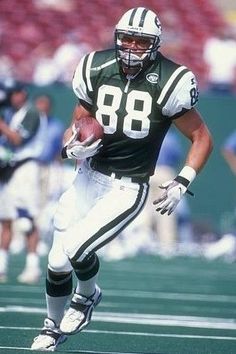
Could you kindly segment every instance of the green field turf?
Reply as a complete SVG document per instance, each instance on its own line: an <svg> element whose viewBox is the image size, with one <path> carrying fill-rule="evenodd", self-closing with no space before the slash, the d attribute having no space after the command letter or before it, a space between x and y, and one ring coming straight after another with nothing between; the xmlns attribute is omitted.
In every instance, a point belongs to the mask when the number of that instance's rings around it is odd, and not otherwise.
<svg viewBox="0 0 236 354"><path fill-rule="evenodd" d="M108 354L126 354L130 353L147 354L236 354L236 264L228 264L221 261L208 262L199 258L177 258L166 260L153 256L141 256L116 262L101 262L101 268L99 283L103 291L103 300L95 310L92 323L82 333L72 336L57 349L61 353ZM44 284L43 276L39 284L32 286L17 284L16 279L23 265L23 255L11 257L11 269L8 283L0 285L0 353L9 354L28 353L32 340L39 332L45 315ZM43 259L43 266L46 267L46 259Z"/></svg>

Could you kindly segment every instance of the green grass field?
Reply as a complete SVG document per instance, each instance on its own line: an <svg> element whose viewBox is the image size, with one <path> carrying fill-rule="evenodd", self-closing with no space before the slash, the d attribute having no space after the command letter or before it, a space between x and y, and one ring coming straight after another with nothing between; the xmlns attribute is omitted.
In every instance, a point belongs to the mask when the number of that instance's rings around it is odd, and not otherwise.
<svg viewBox="0 0 236 354"><path fill-rule="evenodd" d="M227 264L220 261L208 262L199 258L179 258L164 260L154 256L140 256L135 258L123 260L118 262L102 262L99 283L103 291L103 300L95 310L91 324L81 333L71 337L57 349L61 353L108 354L209 354L236 354L236 264ZM0 285L0 353L9 354L28 353L32 340L38 333L42 325L46 313L44 295L44 281L43 276L39 284L32 286L17 284L16 279L23 265L23 255L11 257L11 269L8 283ZM42 259L44 267L46 270L46 259Z"/></svg>

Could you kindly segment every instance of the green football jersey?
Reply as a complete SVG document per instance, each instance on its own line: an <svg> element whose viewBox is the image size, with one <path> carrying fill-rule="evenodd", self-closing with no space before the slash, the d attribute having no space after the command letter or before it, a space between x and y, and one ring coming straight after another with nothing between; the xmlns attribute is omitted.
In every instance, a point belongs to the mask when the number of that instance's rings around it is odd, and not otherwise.
<svg viewBox="0 0 236 354"><path fill-rule="evenodd" d="M92 157L92 163L95 168L119 175L140 178L147 178L153 174L163 140L173 120L192 108L198 100L198 92L196 80L194 74L184 66L179 65L166 58L160 53L148 68L144 70L133 79L122 72L116 58L115 49L89 53L81 60L75 72L73 80L73 89L80 102L99 122L104 128L104 134L103 145L98 154Z"/></svg>

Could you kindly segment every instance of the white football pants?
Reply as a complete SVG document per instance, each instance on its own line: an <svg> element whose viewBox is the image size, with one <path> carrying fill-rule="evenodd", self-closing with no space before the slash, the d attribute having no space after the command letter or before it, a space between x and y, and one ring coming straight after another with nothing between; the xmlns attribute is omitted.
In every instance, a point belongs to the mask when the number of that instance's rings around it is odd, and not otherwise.
<svg viewBox="0 0 236 354"><path fill-rule="evenodd" d="M117 179L105 175L91 169L86 161L79 168L78 173L71 187L61 196L54 219L54 225L55 229L53 242L51 250L49 254L49 267L52 271L59 272L70 272L72 269L69 259L76 261L81 262L88 256L105 245L121 232L141 211L145 203L147 196L149 187L148 183L132 183L130 178L124 177Z"/></svg>
<svg viewBox="0 0 236 354"><path fill-rule="evenodd" d="M13 175L8 182L4 183L0 183L0 219L2 220L6 219L15 220L19 217L18 214L18 209L26 210L31 217L35 217L39 214L40 208L40 182L39 174L40 168L38 163L34 160L30 160L22 165L16 169Z"/></svg>

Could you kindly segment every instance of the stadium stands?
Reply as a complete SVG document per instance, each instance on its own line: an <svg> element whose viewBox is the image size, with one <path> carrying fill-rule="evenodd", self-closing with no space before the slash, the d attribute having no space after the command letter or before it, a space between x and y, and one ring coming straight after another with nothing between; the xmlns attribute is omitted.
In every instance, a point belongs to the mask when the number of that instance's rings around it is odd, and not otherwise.
<svg viewBox="0 0 236 354"><path fill-rule="evenodd" d="M77 1L65 0L63 9L55 7L57 2L37 0L1 0L0 7L0 37L1 49L0 56L7 56L13 61L15 68L15 75L20 79L31 81L35 64L44 54L43 50L37 50L43 43L45 48L50 48L51 52L55 51L65 40L65 35L71 33L77 33L81 42L88 43L92 49L98 49L109 46L113 42L112 33L114 25L123 12L132 6L143 6L144 4L160 14L164 31L167 37L171 32L179 33L179 37L170 35L166 45L163 40L163 49L167 54L170 47L170 55L176 60L190 67L200 77L200 84L204 82L204 66L202 60L202 49L204 41L215 32L217 28L225 24L220 13L210 0L152 0L148 1L112 0ZM173 22L164 21L170 12L174 18L174 29Z"/></svg>

